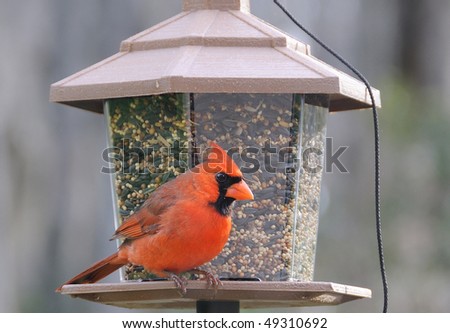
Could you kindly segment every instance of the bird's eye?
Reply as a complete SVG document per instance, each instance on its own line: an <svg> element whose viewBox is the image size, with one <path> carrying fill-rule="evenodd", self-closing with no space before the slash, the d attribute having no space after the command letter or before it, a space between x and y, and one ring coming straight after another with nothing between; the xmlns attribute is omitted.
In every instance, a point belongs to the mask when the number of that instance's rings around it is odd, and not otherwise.
<svg viewBox="0 0 450 333"><path fill-rule="evenodd" d="M227 175L223 173L219 173L217 174L216 175L216 179L219 183L223 183L228 180L228 175Z"/></svg>

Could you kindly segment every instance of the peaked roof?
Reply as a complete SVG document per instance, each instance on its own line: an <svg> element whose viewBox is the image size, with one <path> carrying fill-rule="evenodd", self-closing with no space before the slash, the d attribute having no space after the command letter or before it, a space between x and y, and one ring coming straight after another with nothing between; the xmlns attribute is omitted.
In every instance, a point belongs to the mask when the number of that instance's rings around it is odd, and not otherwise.
<svg viewBox="0 0 450 333"><path fill-rule="evenodd" d="M50 91L50 100L97 112L103 112L103 100L113 98L140 96L175 92L192 93L311 93L330 94L330 111L337 111L370 107L370 99L363 83L311 56L309 46L299 42L244 10L197 9L193 6L186 5L187 0L185 4L185 11L122 42L119 53L53 84ZM376 101L380 106L380 96L378 91L374 90Z"/></svg>

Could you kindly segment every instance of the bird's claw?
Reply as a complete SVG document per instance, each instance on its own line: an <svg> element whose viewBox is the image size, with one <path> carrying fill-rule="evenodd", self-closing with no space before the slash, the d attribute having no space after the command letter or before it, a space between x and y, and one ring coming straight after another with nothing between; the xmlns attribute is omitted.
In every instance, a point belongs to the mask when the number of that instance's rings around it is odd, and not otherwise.
<svg viewBox="0 0 450 333"><path fill-rule="evenodd" d="M170 272L169 277L175 284L178 290L183 297L186 294L187 290L187 280L184 278L172 273L171 274Z"/></svg>
<svg viewBox="0 0 450 333"><path fill-rule="evenodd" d="M208 288L213 287L216 292L218 287L223 285L220 279L211 272L199 269L193 269L187 273L195 274L203 276L203 280L206 280ZM181 277L173 273L169 272L165 272L168 276L175 284L182 297L187 293L187 280L183 277Z"/></svg>
<svg viewBox="0 0 450 333"><path fill-rule="evenodd" d="M188 272L192 274L202 275L204 276L204 280L206 280L208 285L208 288L212 287L216 290L217 290L219 286L223 286L223 284L219 278L212 273L211 272L199 269L195 269Z"/></svg>

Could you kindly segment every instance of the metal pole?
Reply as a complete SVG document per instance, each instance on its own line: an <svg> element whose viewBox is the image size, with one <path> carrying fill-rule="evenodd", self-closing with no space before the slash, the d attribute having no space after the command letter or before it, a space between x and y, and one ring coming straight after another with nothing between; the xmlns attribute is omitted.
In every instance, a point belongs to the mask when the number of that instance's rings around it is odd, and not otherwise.
<svg viewBox="0 0 450 333"><path fill-rule="evenodd" d="M240 301L210 301L198 300L196 303L196 312L199 313L240 313Z"/></svg>

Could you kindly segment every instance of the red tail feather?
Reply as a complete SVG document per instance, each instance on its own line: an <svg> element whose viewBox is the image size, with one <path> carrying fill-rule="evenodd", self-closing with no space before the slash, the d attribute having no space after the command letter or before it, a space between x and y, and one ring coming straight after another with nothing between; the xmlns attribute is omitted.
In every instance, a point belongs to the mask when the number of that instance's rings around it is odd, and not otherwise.
<svg viewBox="0 0 450 333"><path fill-rule="evenodd" d="M127 261L119 258L117 253L116 253L96 263L92 266L71 279L56 289L56 292L61 292L62 286L68 284L81 284L94 283L102 279L127 263Z"/></svg>

